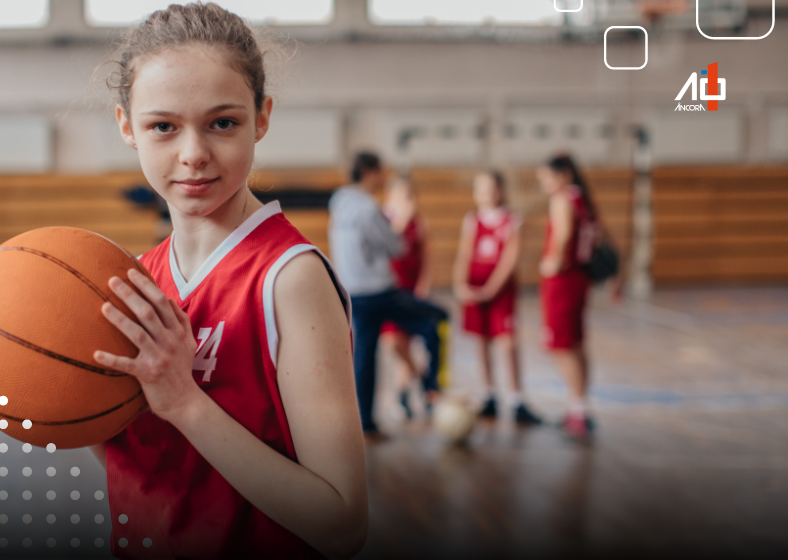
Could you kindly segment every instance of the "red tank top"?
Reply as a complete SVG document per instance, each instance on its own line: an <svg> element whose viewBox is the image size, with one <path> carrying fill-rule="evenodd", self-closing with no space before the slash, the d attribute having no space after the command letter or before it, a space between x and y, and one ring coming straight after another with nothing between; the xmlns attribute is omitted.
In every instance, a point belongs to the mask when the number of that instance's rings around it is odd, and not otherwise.
<svg viewBox="0 0 788 560"><path fill-rule="evenodd" d="M568 241L565 247L562 268L559 274L576 270L582 270L590 260L596 237L596 224L577 186L572 185L566 189L565 194L569 199L573 209L572 230ZM543 255L551 254L554 250L553 245L552 224L548 218L544 250Z"/></svg>
<svg viewBox="0 0 788 560"><path fill-rule="evenodd" d="M421 273L423 264L424 238L424 229L420 219L415 215L407 225L402 234L406 247L406 251L401 257L391 260L391 266L397 280L399 287L412 292L415 288Z"/></svg>
<svg viewBox="0 0 788 560"><path fill-rule="evenodd" d="M174 257L171 238L140 258L167 297L173 298L189 316L198 346L193 372L195 382L231 416L270 447L294 461L298 461L277 383L276 370L278 339L273 306L273 281L282 267L294 257L306 251L315 251L324 259L349 316L349 299L324 256L285 219L276 201L258 210L226 239L188 282L183 279ZM321 557L314 549L249 503L211 466L178 430L148 410L140 415L125 431L107 442L108 497L113 521L111 551L118 558L220 559L261 557L296 559ZM129 518L123 525L117 520L122 513ZM151 547L144 547L145 538L153 542ZM126 539L126 547L119 546L120 539Z"/></svg>
<svg viewBox="0 0 788 560"><path fill-rule="evenodd" d="M471 286L482 286L487 282L501 257L506 243L513 231L520 227L517 219L509 210L499 209L491 216L484 219L476 212L466 215L464 227L471 228L475 233L472 257L470 263L468 281ZM514 273L508 284L514 285Z"/></svg>

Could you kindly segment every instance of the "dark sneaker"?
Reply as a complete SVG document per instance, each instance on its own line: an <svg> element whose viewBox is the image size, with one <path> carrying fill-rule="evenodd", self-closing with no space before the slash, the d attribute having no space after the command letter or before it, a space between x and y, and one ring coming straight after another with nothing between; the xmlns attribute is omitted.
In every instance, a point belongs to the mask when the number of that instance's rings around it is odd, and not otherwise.
<svg viewBox="0 0 788 560"><path fill-rule="evenodd" d="M483 407L479 413L479 416L485 418L497 418L497 406L495 398L488 398Z"/></svg>
<svg viewBox="0 0 788 560"><path fill-rule="evenodd" d="M542 425L542 419L536 415L524 404L520 403L515 409L515 420L518 424L527 425Z"/></svg>
<svg viewBox="0 0 788 560"><path fill-rule="evenodd" d="M407 391L400 391L400 403L408 420L413 420L413 412L410 406L409 401L409 395Z"/></svg>
<svg viewBox="0 0 788 560"><path fill-rule="evenodd" d="M594 425L592 420L586 416L581 414L567 414L562 420L559 425L565 436L572 440L580 442L585 442L590 440L592 436Z"/></svg>

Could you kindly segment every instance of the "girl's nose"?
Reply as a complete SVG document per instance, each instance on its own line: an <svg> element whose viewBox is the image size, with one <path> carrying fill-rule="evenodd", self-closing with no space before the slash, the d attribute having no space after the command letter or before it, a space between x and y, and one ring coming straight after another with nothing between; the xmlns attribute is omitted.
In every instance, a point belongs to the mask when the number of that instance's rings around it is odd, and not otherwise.
<svg viewBox="0 0 788 560"><path fill-rule="evenodd" d="M180 160L182 164L198 169L204 166L210 159L210 152L206 140L199 132L193 131L184 131L183 142L180 152Z"/></svg>

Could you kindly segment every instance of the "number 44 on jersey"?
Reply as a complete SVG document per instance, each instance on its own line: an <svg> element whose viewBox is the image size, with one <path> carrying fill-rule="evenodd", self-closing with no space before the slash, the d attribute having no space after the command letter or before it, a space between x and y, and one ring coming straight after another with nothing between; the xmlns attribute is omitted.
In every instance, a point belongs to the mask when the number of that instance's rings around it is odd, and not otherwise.
<svg viewBox="0 0 788 560"><path fill-rule="evenodd" d="M202 382L210 382L212 372L216 369L218 349L221 341L224 325L223 320L214 331L212 328L201 328L197 336L199 343L196 355L193 362L193 370L198 371L204 371Z"/></svg>

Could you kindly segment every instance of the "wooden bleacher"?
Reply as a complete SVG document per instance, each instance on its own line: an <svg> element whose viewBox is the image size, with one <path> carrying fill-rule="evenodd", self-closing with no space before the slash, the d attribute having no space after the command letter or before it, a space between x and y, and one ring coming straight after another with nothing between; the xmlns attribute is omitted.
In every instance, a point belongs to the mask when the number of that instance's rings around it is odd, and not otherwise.
<svg viewBox="0 0 788 560"><path fill-rule="evenodd" d="M29 229L57 225L78 227L94 231L121 244L134 254L141 254L156 245L154 226L157 220L157 212L138 209L122 197L123 190L137 184L146 184L142 173L117 173L94 176L39 175L23 176L0 176L0 243ZM418 191L421 211L430 231L435 261L435 285L449 286L463 216L474 207L470 188L476 169L417 169L411 174ZM522 169L510 175L511 206L524 217L522 256L518 274L524 285L537 283L537 265L542 248L546 214L546 199L537 189L533 169ZM628 252L630 242L632 173L625 169L589 169L587 175L599 206L622 248ZM317 169L313 170L267 170L256 172L250 179L250 188L262 191L289 188L334 189L344 183L345 174L339 169ZM312 242L328 255L328 214L326 210L305 210L285 209L286 217Z"/></svg>
<svg viewBox="0 0 788 560"><path fill-rule="evenodd" d="M713 167L679 167L655 169L653 173L654 253L652 272L657 285L757 283L784 282L788 280L788 167L747 167L717 166Z"/></svg>

